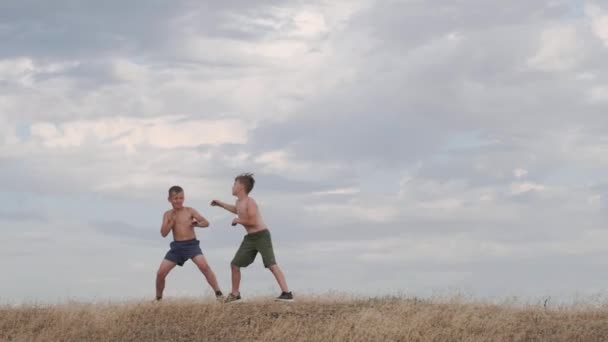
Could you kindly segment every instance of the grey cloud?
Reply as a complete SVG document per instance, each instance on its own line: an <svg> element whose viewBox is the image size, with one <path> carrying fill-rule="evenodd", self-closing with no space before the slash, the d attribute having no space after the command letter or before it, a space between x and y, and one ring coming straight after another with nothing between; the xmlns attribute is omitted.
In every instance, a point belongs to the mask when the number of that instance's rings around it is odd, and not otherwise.
<svg viewBox="0 0 608 342"><path fill-rule="evenodd" d="M4 23L0 31L0 38L7 43L2 50L1 56L10 57L28 55L45 59L52 58L96 58L114 56L118 54L157 55L157 49L165 47L180 34L182 29L194 30L213 37L251 39L251 31L242 31L235 29L222 29L222 24L226 19L224 15L231 12L256 14L255 9L279 3L275 1L245 1L201 2L188 0L168 2L162 1L131 1L127 3L119 1L108 1L101 3L83 3L67 0L50 3L33 0L25 1L8 0L0 5L0 21ZM191 25L186 28L179 27L181 18L189 15L192 19L182 24ZM267 28L257 27L261 31Z"/></svg>
<svg viewBox="0 0 608 342"><path fill-rule="evenodd" d="M523 26L537 23L541 21L551 21L570 20L574 17L578 17L581 13L574 13L572 3L568 2L543 1L531 2L520 0L510 2L508 6L500 6L480 0L466 1L456 1L443 0L434 2L432 7L422 2L410 1L391 1L379 3L368 11L362 13L353 20L354 26L362 26L371 27L374 34L389 44L413 46L424 43L438 35L456 31L482 31L498 27Z"/></svg>
<svg viewBox="0 0 608 342"><path fill-rule="evenodd" d="M159 230L153 230L140 228L128 223L117 221L98 221L91 224L97 231L105 235L123 238L127 238L144 241L158 241Z"/></svg>
<svg viewBox="0 0 608 342"><path fill-rule="evenodd" d="M501 149L514 157L528 159L532 156L550 152L550 137L546 132L564 132L573 127L604 127L608 122L594 113L602 107L591 106L586 103L589 89L584 84L573 82L574 72L555 75L541 74L526 70L525 61L536 52L537 41L527 30L515 27L510 31L486 33L480 32L468 38L449 56L439 57L429 54L429 59L438 59L437 63L429 64L414 61L412 66L385 58L391 53L385 52L361 63L358 76L351 82L322 96L300 110L302 115L290 121L262 126L255 133L254 143L261 148L287 147L302 158L345 161L354 160L389 166L405 166L440 153L449 143L449 138L465 133L476 132L498 143L490 147L480 147L478 152ZM404 53L406 61L408 52L386 46L393 54ZM383 62L392 70L379 73L377 69ZM516 35L505 42L500 39L509 34ZM531 27L538 35L541 28L539 24ZM575 115L585 111L589 116ZM443 153L449 157L459 153ZM578 70L585 70L584 63ZM537 150L540 143L544 150ZM416 63L422 63L417 71ZM596 52L604 55L603 49Z"/></svg>
<svg viewBox="0 0 608 342"><path fill-rule="evenodd" d="M31 211L21 211L17 210L13 211L5 210L0 210L0 220L15 221L29 221L40 222L44 222L49 218L44 214L39 212Z"/></svg>
<svg viewBox="0 0 608 342"><path fill-rule="evenodd" d="M160 1L153 3L140 1L127 3L111 2L95 4L91 7L74 1L67 1L50 3L37 1L6 1L0 9L5 27L5 37L12 36L11 43L3 50L5 57L27 54L46 57L83 56L97 55L101 52L105 54L110 53L109 49L140 48L153 41L155 36L162 37L166 20L180 7ZM130 37L130 41L124 41L122 37Z"/></svg>
<svg viewBox="0 0 608 342"><path fill-rule="evenodd" d="M303 193L318 192L332 190L335 188L347 187L354 184L354 179L345 177L338 179L329 179L325 181L310 181L294 179L290 179L288 174L284 175L270 174L266 174L262 173L257 179L256 181L259 187L263 188L264 192L284 193L288 192L297 193Z"/></svg>

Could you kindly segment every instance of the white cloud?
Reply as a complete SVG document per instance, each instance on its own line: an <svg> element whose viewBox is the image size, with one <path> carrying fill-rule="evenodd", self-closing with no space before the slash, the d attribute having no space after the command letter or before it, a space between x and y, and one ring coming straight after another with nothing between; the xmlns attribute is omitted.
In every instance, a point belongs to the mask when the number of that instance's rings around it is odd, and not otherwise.
<svg viewBox="0 0 608 342"><path fill-rule="evenodd" d="M584 72L576 75L576 78L579 80L586 81L590 81L596 79L596 75L592 73L588 72Z"/></svg>
<svg viewBox="0 0 608 342"><path fill-rule="evenodd" d="M523 194L529 192L540 192L545 190L545 186L532 182L515 182L511 184L511 193L515 195L518 195Z"/></svg>
<svg viewBox="0 0 608 342"><path fill-rule="evenodd" d="M20 58L15 58L0 60L0 80L14 83L24 87L32 87L36 82L34 78L38 75L53 75L59 74L65 71L78 66L78 62L71 61L61 62L42 63L34 61L32 58L24 57L18 57Z"/></svg>
<svg viewBox="0 0 608 342"><path fill-rule="evenodd" d="M528 60L528 65L533 68L543 71L567 71L577 67L583 55L582 48L579 44L579 40L577 36L577 31L575 27L565 26L567 27L557 27L546 29L542 32L540 39L540 46L536 54Z"/></svg>
<svg viewBox="0 0 608 342"><path fill-rule="evenodd" d="M602 133L591 135L582 127L572 127L564 132L554 133L552 139L554 148L558 150L563 160L583 166L592 168L595 167L602 168L608 166L608 137Z"/></svg>
<svg viewBox="0 0 608 342"><path fill-rule="evenodd" d="M146 82L148 78L150 72L147 67L141 64L135 63L127 59L117 59L112 62L113 71L116 78L123 81L140 82Z"/></svg>
<svg viewBox="0 0 608 342"><path fill-rule="evenodd" d="M597 37L603 41L604 45L608 46L608 14L604 14L601 8L595 5L587 4L585 7L585 11L587 15L591 18L592 24L592 29L594 33Z"/></svg>
<svg viewBox="0 0 608 342"><path fill-rule="evenodd" d="M289 179L296 180L320 180L331 177L335 174L339 173L349 167L339 162L320 162L309 160L302 160L286 149L266 151L255 158L254 161L259 169L267 173L281 175Z"/></svg>
<svg viewBox="0 0 608 342"><path fill-rule="evenodd" d="M314 37L320 34L328 33L328 27L323 14L318 12L308 11L301 11L294 16L295 31L294 35L297 36L310 37Z"/></svg>
<svg viewBox="0 0 608 342"><path fill-rule="evenodd" d="M314 191L313 195L321 196L342 195L351 195L360 193L360 189L358 188L351 187L347 188L341 188L323 191L315 192Z"/></svg>
<svg viewBox="0 0 608 342"><path fill-rule="evenodd" d="M606 86L595 86L590 89L589 94L589 101L592 103L606 103L608 100L608 87Z"/></svg>
<svg viewBox="0 0 608 342"><path fill-rule="evenodd" d="M513 170L513 175L518 179L524 178L528 173L528 171L524 169L520 168L518 168Z"/></svg>
<svg viewBox="0 0 608 342"><path fill-rule="evenodd" d="M363 204L360 199L355 199L342 204L330 203L323 203L305 206L305 212L318 216L322 216L325 223L330 225L335 224L387 223L394 222L401 214L400 209L385 202L370 204Z"/></svg>
<svg viewBox="0 0 608 342"><path fill-rule="evenodd" d="M497 260L512 259L519 260L533 257L561 255L582 255L602 251L603 246L608 240L608 233L601 230L595 230L586 232L569 241L502 242L481 239L470 234L460 234L449 236L439 236L417 237L401 235L386 239L338 242L333 245L321 246L313 249L320 253L333 253L341 251L354 250L359 251L357 259L369 262L400 262L404 263L432 261L451 265L472 262L476 260Z"/></svg>
<svg viewBox="0 0 608 342"><path fill-rule="evenodd" d="M80 147L87 144L122 146L126 148L129 152L134 153L138 145L146 145L163 148L194 147L201 145L216 145L229 143L238 144L243 144L247 142L247 129L244 123L237 120L204 120L173 118L139 119L119 117L87 121L78 121L56 124L46 122L34 123L31 127L32 136L41 140L42 145L51 148Z"/></svg>
<svg viewBox="0 0 608 342"><path fill-rule="evenodd" d="M587 203L591 206L596 207L594 208L599 209L599 207L601 204L602 199L602 195L596 194L592 195L587 198Z"/></svg>
<svg viewBox="0 0 608 342"><path fill-rule="evenodd" d="M451 210L459 208L463 206L463 201L459 199L455 198L444 198L446 199L441 199L429 201L423 201L418 204L419 208L424 209L447 210Z"/></svg>
<svg viewBox="0 0 608 342"><path fill-rule="evenodd" d="M21 141L17 136L14 126L8 122L0 114L0 151L3 145L13 145L17 144ZM1 98L0 101L1 103Z"/></svg>

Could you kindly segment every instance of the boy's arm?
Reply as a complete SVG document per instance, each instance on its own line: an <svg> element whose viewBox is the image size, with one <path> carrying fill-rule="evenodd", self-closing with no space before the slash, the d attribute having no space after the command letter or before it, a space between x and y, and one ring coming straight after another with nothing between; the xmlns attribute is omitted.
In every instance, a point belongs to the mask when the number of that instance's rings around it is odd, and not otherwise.
<svg viewBox="0 0 608 342"><path fill-rule="evenodd" d="M196 209L191 208L191 212L193 217L196 221L196 223L193 222L193 226L196 227L200 227L202 228L209 227L209 221L206 219L195 210Z"/></svg>
<svg viewBox="0 0 608 342"><path fill-rule="evenodd" d="M161 235L162 237L166 237L169 233L173 227L174 223L174 218L172 214L172 211L168 211L164 214L163 218L163 222L161 226Z"/></svg>
<svg viewBox="0 0 608 342"><path fill-rule="evenodd" d="M233 221L233 223L242 225L247 226L252 226L256 224L257 211L258 209L256 202L252 199L249 199L246 203L246 207L244 211Z"/></svg>
<svg viewBox="0 0 608 342"><path fill-rule="evenodd" d="M221 207L226 210L235 214L237 213L236 206L225 203L218 200L214 200L211 202L211 206L217 206Z"/></svg>

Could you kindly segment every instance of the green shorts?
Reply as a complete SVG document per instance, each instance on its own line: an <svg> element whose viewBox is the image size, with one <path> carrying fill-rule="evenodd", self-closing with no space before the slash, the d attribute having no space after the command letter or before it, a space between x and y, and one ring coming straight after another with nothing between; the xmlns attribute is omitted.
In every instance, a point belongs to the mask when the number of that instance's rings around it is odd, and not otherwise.
<svg viewBox="0 0 608 342"><path fill-rule="evenodd" d="M270 267L276 264L271 238L270 230L265 229L261 231L249 234L245 236L231 263L233 265L240 267L246 267L253 263L256 257L258 252L262 255L263 263L266 268Z"/></svg>

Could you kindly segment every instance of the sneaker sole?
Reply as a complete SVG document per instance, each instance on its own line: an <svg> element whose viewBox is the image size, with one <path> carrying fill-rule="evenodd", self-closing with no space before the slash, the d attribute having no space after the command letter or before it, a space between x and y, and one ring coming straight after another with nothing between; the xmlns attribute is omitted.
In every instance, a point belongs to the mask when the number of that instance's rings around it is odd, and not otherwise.
<svg viewBox="0 0 608 342"><path fill-rule="evenodd" d="M289 303L294 302L294 299L282 299L276 298L275 301L280 302L284 302Z"/></svg>

